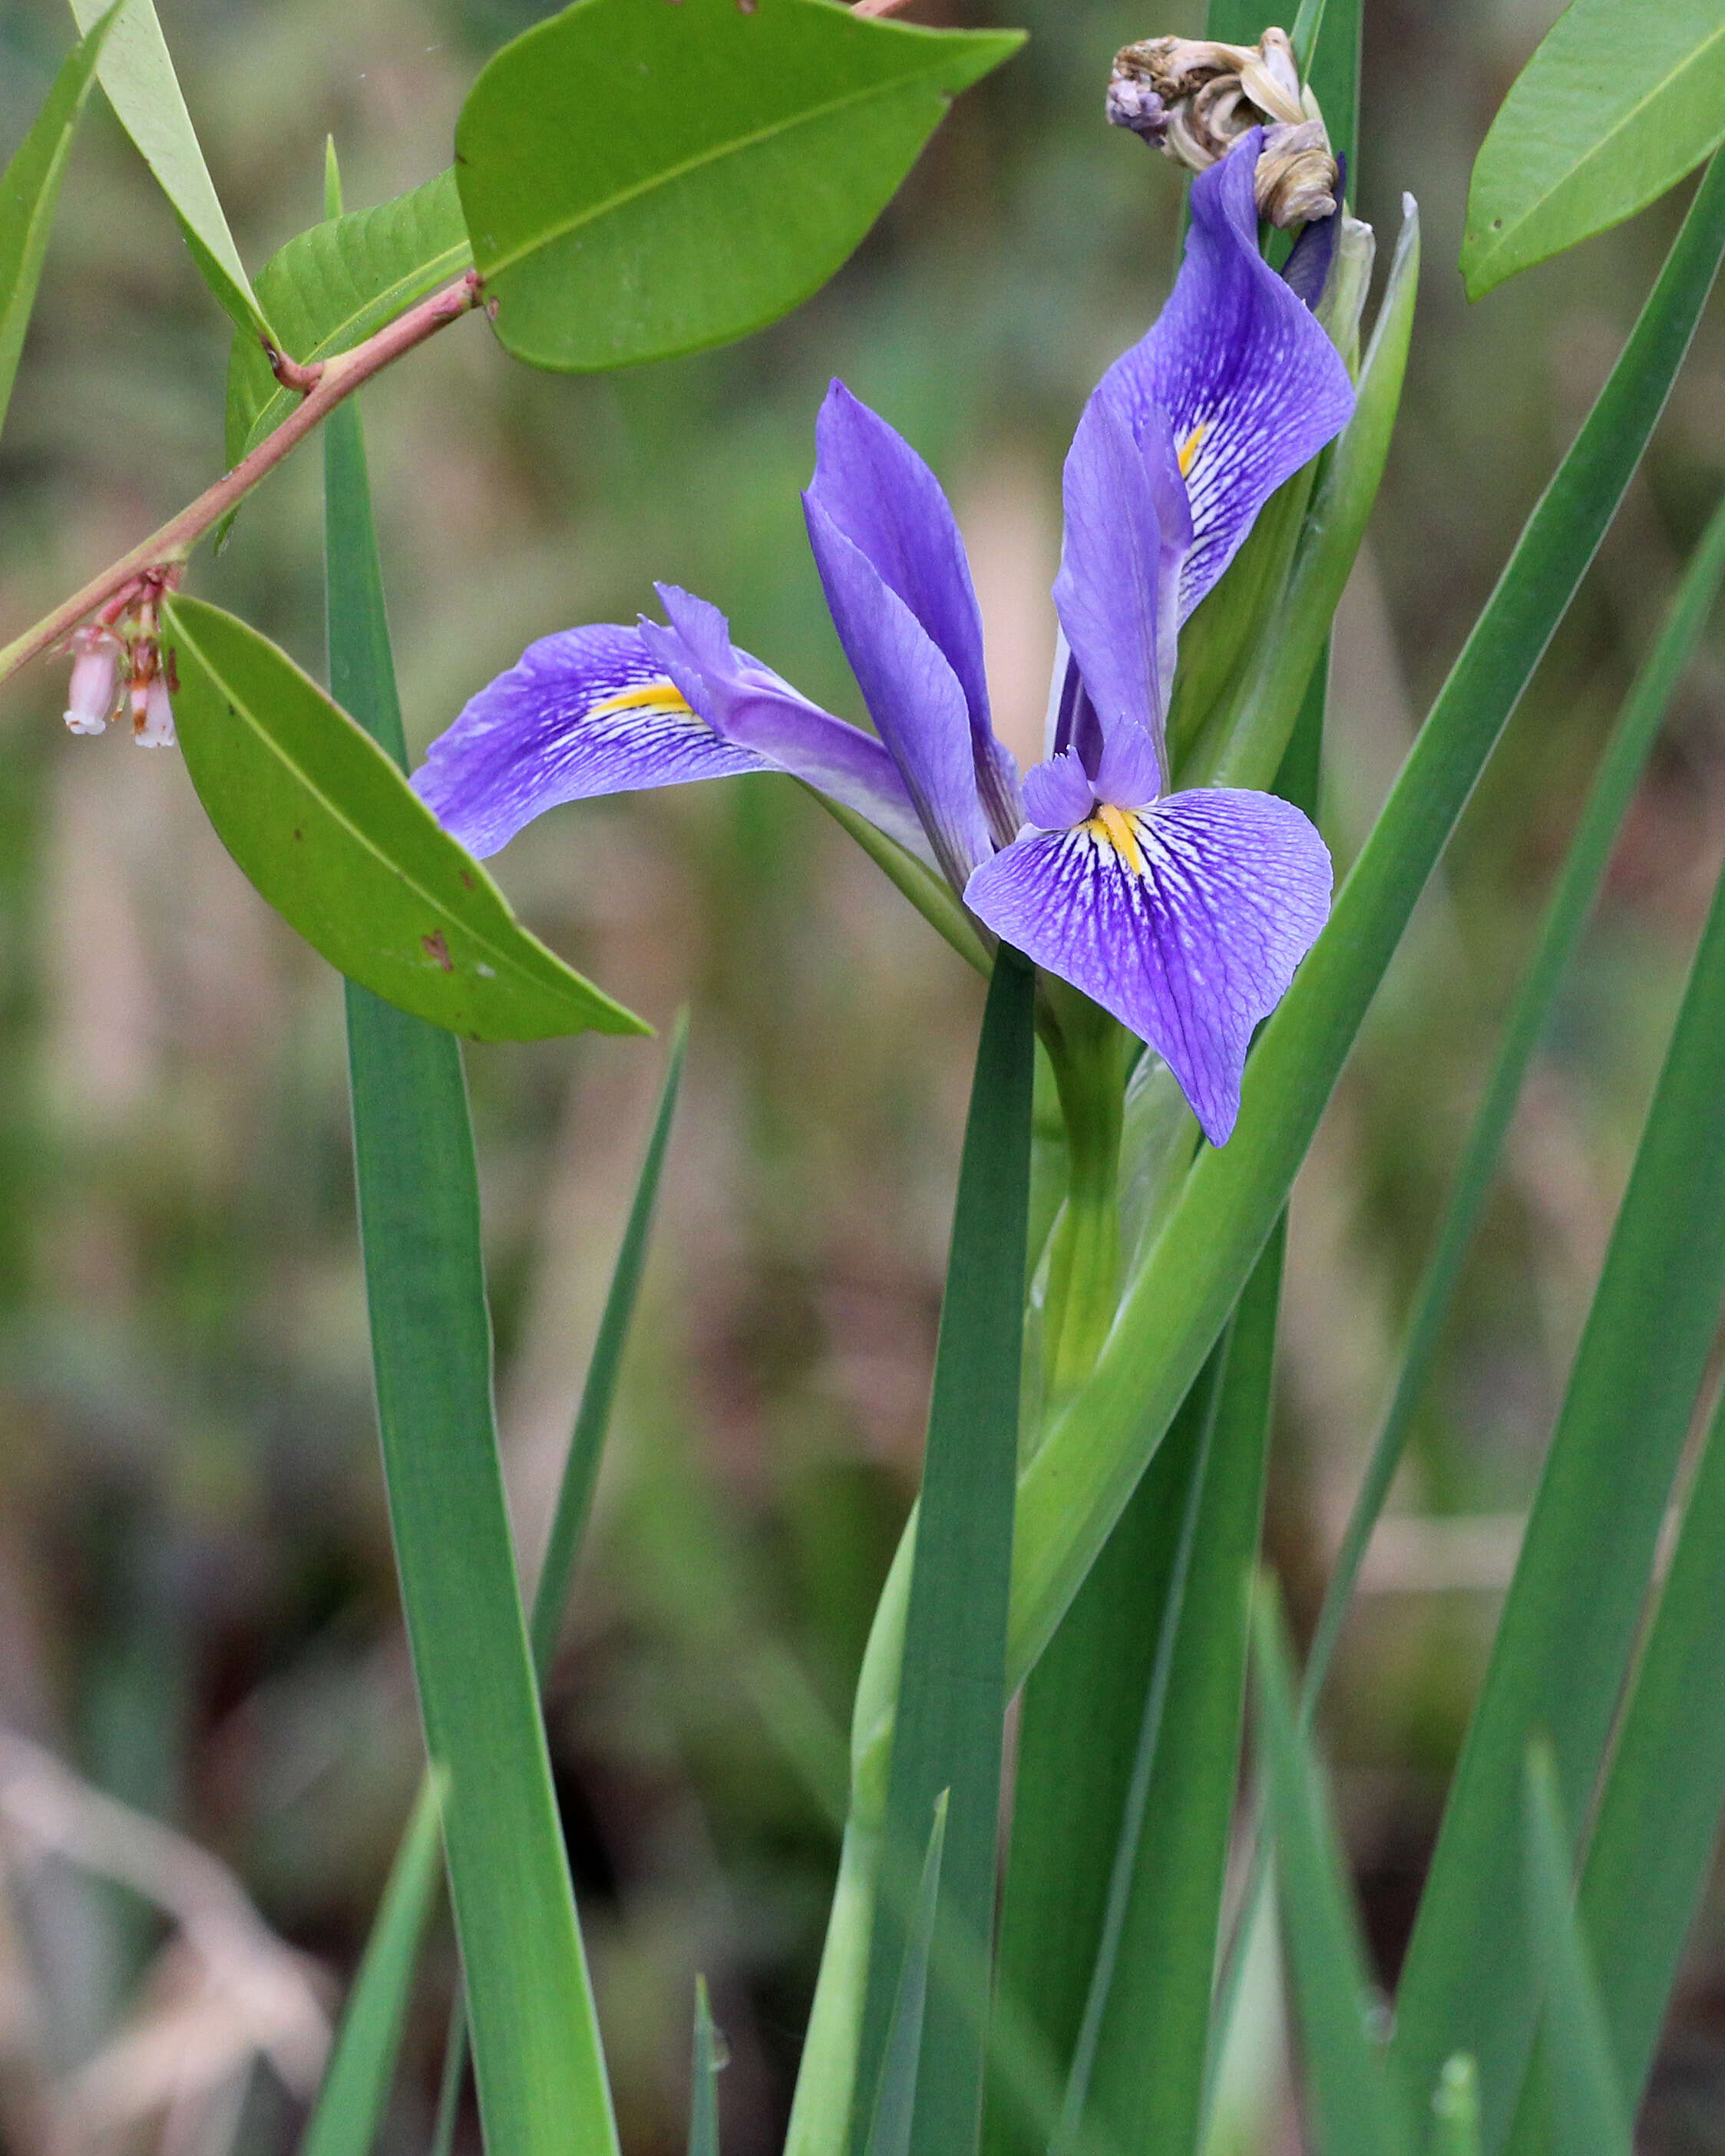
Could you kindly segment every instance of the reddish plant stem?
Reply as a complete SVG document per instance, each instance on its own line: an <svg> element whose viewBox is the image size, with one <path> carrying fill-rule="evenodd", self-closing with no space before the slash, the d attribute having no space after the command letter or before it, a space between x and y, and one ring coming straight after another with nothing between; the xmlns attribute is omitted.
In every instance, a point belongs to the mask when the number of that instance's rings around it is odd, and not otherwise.
<svg viewBox="0 0 1725 2156"><path fill-rule="evenodd" d="M855 0L852 12L858 15L871 17L886 17L901 12L902 8L910 3L910 0Z"/></svg>
<svg viewBox="0 0 1725 2156"><path fill-rule="evenodd" d="M98 609L116 619L133 596L146 586L175 582L193 546L322 422L330 411L384 367L482 302L478 273L470 270L463 279L418 304L356 347L323 362L302 403L235 467L172 518L0 652L0 680L56 644Z"/></svg>

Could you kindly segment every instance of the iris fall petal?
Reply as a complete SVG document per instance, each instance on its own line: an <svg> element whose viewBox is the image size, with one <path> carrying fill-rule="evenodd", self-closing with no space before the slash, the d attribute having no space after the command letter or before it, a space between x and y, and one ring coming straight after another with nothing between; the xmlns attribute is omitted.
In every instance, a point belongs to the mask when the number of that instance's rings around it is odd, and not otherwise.
<svg viewBox="0 0 1725 2156"><path fill-rule="evenodd" d="M602 624L554 634L530 645L519 661L472 698L449 728L433 743L413 785L444 826L473 854L483 857L496 852L526 824L553 806L580 798L770 768L762 755L724 739L695 711L634 629Z"/></svg>
<svg viewBox="0 0 1725 2156"><path fill-rule="evenodd" d="M1332 870L1322 839L1301 812L1276 797L1232 788L1183 792L1136 811L1102 810L1071 829L1029 831L973 875L965 895L972 911L1004 939L1106 1008L1166 1060L1212 1143L1224 1143L1238 1116L1244 1064L1255 1027L1278 1003L1327 916Z"/></svg>

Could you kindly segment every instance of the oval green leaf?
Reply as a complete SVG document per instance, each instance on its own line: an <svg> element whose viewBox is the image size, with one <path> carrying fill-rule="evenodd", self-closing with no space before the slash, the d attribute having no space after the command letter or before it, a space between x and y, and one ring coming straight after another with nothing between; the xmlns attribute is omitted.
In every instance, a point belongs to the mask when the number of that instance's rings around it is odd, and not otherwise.
<svg viewBox="0 0 1725 2156"><path fill-rule="evenodd" d="M287 243L268 263L257 279L259 297L279 333L280 348L305 365L352 348L419 299L466 270L471 260L453 171L446 170L422 186L388 202L318 223ZM262 344L254 335L237 334L230 353L226 411L226 455L230 469L298 407L300 397L278 385Z"/></svg>
<svg viewBox="0 0 1725 2156"><path fill-rule="evenodd" d="M551 370L592 371L698 349L742 336L775 319L819 289L863 239L957 94L1014 52L1019 33L937 32L856 17L829 0L758 0L751 12L734 0L579 0L500 51L477 80L457 124L457 174L475 259L492 300L498 338L515 357Z"/></svg>
<svg viewBox="0 0 1725 2156"><path fill-rule="evenodd" d="M518 924L490 875L435 821L388 755L276 647L236 618L204 603L178 596L164 605L165 640L177 654L177 723L192 781L223 844L260 894L341 972L394 1004L459 1034L486 1040L540 1039L590 1030L639 1034L650 1029L571 969Z"/></svg>
<svg viewBox="0 0 1725 2156"><path fill-rule="evenodd" d="M152 0L130 0L103 53L97 73L113 109L170 202L200 274L223 308L242 331L264 338L274 335L251 288L200 148ZM105 13L103 0L69 0L79 28L87 33Z"/></svg>
<svg viewBox="0 0 1725 2156"><path fill-rule="evenodd" d="M118 9L110 8L63 62L44 106L0 177L0 424L3 423L36 294L71 141L89 93L95 67Z"/></svg>
<svg viewBox="0 0 1725 2156"><path fill-rule="evenodd" d="M1512 86L1481 147L1472 175L1461 264L1469 297L1476 300L1514 274L1630 217L1666 192L1725 141L1725 16L1717 0L1573 0Z"/></svg>

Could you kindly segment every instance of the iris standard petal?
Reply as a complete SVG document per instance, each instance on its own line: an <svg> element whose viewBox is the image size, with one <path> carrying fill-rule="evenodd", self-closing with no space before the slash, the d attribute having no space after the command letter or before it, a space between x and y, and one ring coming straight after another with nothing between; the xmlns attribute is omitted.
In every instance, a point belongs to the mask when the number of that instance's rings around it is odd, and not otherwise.
<svg viewBox="0 0 1725 2156"><path fill-rule="evenodd" d="M639 629L603 624L554 634L531 644L516 665L480 691L432 747L412 783L443 824L470 851L482 857L496 852L526 824L552 807L574 799L770 768L764 757L716 734L649 652Z"/></svg>
<svg viewBox="0 0 1725 2156"><path fill-rule="evenodd" d="M1192 528L1168 420L1153 405L1132 408L1117 382L1106 382L1086 403L1065 463L1064 476L1065 540L1054 595L1060 624L1098 720L1102 740L1120 726L1160 742L1175 665L1179 568L1192 542Z"/></svg>
<svg viewBox="0 0 1725 2156"><path fill-rule="evenodd" d="M1262 134L1253 129L1226 157L1193 181L1187 253L1168 303L1150 331L1104 377L1136 408L1159 406L1171 425L1191 505L1194 537L1181 578L1179 617L1183 621L1221 575L1268 496L1337 433L1353 413L1353 393L1346 367L1305 303L1259 254L1253 181Z"/></svg>
<svg viewBox="0 0 1725 2156"><path fill-rule="evenodd" d="M935 856L898 767L880 740L812 703L784 679L732 642L727 619L718 608L673 585L655 586L671 625L667 629L644 620L640 632L646 647L693 708L725 741L804 781L862 815L932 868Z"/></svg>
<svg viewBox="0 0 1725 2156"><path fill-rule="evenodd" d="M975 873L964 895L972 911L999 936L1106 1008L1165 1058L1212 1143L1224 1143L1237 1118L1244 1063L1255 1024L1275 1008L1327 916L1332 878L1329 856L1317 831L1298 809L1271 795L1219 788L1185 791L1134 813L1105 808L1073 829L1029 832Z"/></svg>
<svg viewBox="0 0 1725 2156"><path fill-rule="evenodd" d="M986 812L1001 844L1011 837L1021 819L1015 766L992 730L980 612L962 536L943 490L926 460L887 423L835 379L829 386L817 421L817 462L808 495L870 563L884 585L902 602L946 659L964 694L978 787Z"/></svg>
<svg viewBox="0 0 1725 2156"><path fill-rule="evenodd" d="M833 521L810 491L803 496L810 541L835 627L878 732L900 772L944 875L961 891L970 871L995 848L978 785L968 711L961 683L944 654L905 602L888 586L870 560Z"/></svg>

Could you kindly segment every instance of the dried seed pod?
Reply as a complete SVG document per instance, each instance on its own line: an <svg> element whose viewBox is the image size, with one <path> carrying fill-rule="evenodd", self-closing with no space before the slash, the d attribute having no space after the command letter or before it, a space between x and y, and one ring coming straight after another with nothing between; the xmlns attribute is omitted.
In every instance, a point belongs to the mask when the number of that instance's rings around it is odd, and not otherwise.
<svg viewBox="0 0 1725 2156"><path fill-rule="evenodd" d="M1194 172L1201 172L1227 154L1235 141L1256 126L1267 130L1256 185L1260 212L1281 228L1328 216L1337 208L1337 171L1317 102L1301 82L1291 41L1284 30L1272 27L1250 48L1214 40L1163 37L1137 41L1122 49L1115 59L1107 98L1107 118L1138 133Z"/></svg>

